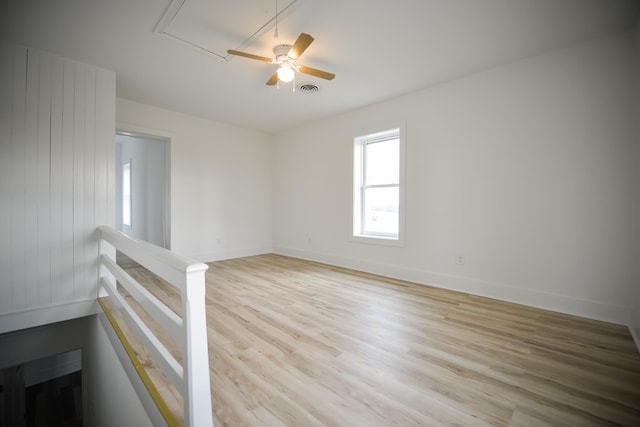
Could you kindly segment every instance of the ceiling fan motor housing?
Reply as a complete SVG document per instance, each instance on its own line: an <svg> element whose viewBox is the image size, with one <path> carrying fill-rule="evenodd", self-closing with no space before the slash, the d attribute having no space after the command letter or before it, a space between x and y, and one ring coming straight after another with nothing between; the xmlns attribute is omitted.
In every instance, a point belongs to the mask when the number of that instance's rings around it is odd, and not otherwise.
<svg viewBox="0 0 640 427"><path fill-rule="evenodd" d="M289 61L291 60L288 56L289 51L292 47L292 45L285 44L282 44L275 46L273 50L275 58L277 63L281 63L285 60Z"/></svg>

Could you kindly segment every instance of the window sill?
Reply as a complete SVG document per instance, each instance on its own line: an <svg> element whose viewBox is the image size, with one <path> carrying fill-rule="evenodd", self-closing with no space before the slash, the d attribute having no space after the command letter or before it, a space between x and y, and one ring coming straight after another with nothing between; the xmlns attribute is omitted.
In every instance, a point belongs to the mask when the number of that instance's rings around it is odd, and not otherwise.
<svg viewBox="0 0 640 427"><path fill-rule="evenodd" d="M357 243L376 245L395 247L405 247L403 238L396 238L379 236L361 235L351 235L350 241Z"/></svg>

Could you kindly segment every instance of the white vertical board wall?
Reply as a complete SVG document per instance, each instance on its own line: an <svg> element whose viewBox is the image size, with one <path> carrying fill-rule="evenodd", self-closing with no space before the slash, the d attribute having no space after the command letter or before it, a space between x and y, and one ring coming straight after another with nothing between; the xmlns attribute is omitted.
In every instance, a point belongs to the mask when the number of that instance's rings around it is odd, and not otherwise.
<svg viewBox="0 0 640 427"><path fill-rule="evenodd" d="M92 312L97 291L97 264L98 246L95 230L98 224L114 225L113 180L115 121L115 75L111 72L28 48L0 41L0 333L76 317Z"/></svg>

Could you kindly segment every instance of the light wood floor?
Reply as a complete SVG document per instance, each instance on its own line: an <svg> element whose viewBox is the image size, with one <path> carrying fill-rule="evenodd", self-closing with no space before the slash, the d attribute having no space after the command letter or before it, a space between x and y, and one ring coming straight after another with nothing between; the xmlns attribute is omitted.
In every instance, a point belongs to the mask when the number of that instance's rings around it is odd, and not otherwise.
<svg viewBox="0 0 640 427"><path fill-rule="evenodd" d="M215 426L426 426L449 425L540 426L545 425L592 426L615 425L640 426L640 356L626 327L619 326L435 288L428 287L276 255L267 255L210 263L207 275L207 315L212 399ZM171 288L140 268L131 268L130 273L179 312L180 303ZM169 405L179 412L180 402L175 400ZM161 391L174 397L175 393L161 385Z"/></svg>

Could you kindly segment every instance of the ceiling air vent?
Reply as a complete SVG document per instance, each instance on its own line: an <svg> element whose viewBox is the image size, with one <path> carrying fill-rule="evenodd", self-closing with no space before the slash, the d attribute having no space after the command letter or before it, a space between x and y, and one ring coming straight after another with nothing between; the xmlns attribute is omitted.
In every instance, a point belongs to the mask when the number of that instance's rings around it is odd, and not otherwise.
<svg viewBox="0 0 640 427"><path fill-rule="evenodd" d="M302 84L298 86L299 91L306 93L315 93L319 91L319 87L313 84Z"/></svg>

